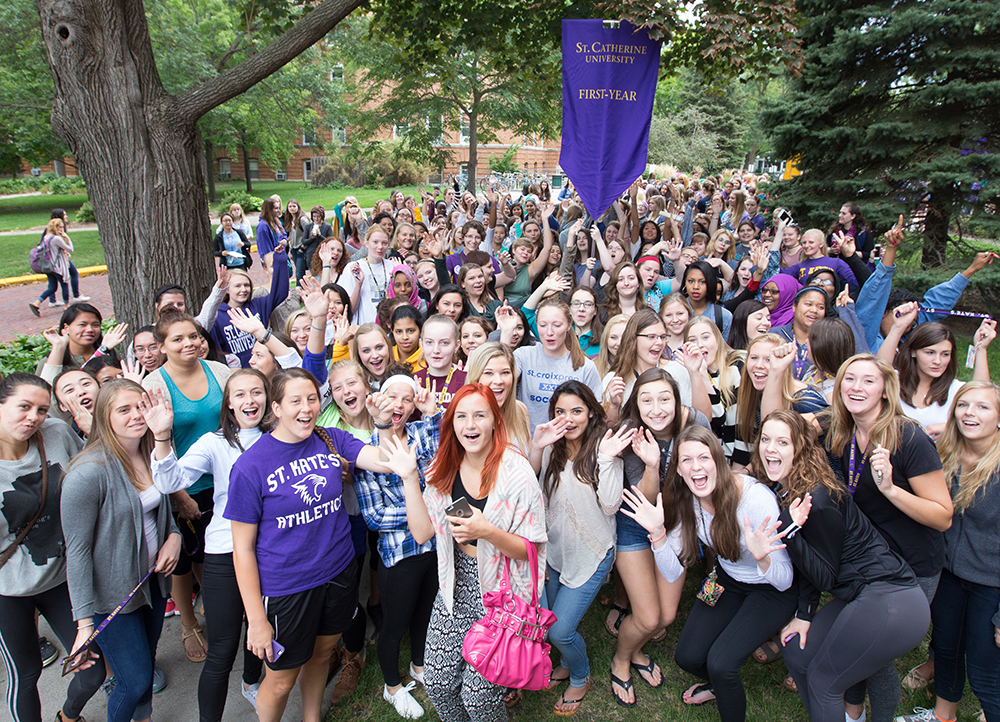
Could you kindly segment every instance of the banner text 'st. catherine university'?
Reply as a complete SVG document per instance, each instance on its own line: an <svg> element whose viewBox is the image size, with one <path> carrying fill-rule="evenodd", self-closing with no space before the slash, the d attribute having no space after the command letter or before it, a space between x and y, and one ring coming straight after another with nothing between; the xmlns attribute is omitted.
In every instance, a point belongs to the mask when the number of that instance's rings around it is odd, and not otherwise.
<svg viewBox="0 0 1000 722"><path fill-rule="evenodd" d="M563 126L560 165L574 185L589 214L596 219L645 171L650 123L660 62L660 43L650 39L647 31L622 21L619 28L606 28L602 20L563 20Z"/></svg>

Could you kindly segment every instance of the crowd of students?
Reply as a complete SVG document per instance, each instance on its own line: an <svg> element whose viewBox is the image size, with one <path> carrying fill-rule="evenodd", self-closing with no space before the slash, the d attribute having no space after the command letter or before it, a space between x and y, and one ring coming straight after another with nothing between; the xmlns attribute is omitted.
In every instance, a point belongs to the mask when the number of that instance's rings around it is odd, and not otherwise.
<svg viewBox="0 0 1000 722"><path fill-rule="evenodd" d="M279 721L297 684L305 722L319 722L327 683L339 671L333 704L355 694L372 623L385 702L406 719L426 713L412 692L419 683L444 722L504 720L522 693L490 683L462 658L463 638L483 613L482 594L501 588L509 561L511 590L554 611L552 690L565 683L554 714L575 715L596 680L625 708L675 674L691 677L683 704L716 703L723 722L746 719L743 662L787 660L789 679L813 722L865 719L888 722L896 716L901 684L893 663L931 634L930 659L905 675L908 688L935 683L936 707L901 717L906 722L952 722L967 678L988 722L1000 722L1000 390L989 381L988 354L996 323L984 317L968 355L974 381L958 381L956 337L935 312L953 308L972 275L993 257L980 253L967 270L919 297L891 286L903 220L877 243L857 204L845 202L830 230L799 229L783 208L764 218L753 177L702 179L640 179L599 219L589 218L571 187L531 186L518 199L489 190L482 197L450 187L417 200L396 191L367 215L351 196L331 211L269 197L254 230L238 205L222 216L214 241L219 280L195 317L182 287L157 292L151 326L103 330L101 311L86 302L72 303L46 335L52 349L33 374L13 373L0 383L0 647L7 671L7 707L16 722L41 720L37 685L42 666L35 614L44 616L77 670L57 719L74 721L102 684L108 693L108 722L151 719L154 693L168 682L155 663L164 616L179 613L185 656L203 667L196 695L202 722L222 720L230 675L242 648L242 692L262 722ZM605 628L617 640L610 670L593 671L579 624L607 581L614 584ZM672 667L650 653L674 622L682 625ZM253 238L271 287L255 292L250 274ZM680 605L686 576L706 572L692 608ZM410 665L400 672L400 646L408 633ZM539 550L533 570L525 540ZM286 301L294 277L298 301Z"/></svg>

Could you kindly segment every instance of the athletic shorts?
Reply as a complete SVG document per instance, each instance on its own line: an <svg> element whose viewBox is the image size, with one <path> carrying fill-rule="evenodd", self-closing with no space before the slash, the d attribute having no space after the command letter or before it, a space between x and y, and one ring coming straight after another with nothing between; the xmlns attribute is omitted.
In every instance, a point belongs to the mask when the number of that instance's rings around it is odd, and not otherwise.
<svg viewBox="0 0 1000 722"><path fill-rule="evenodd" d="M356 611L358 594L356 561L352 560L348 567L331 580L315 588L280 597L264 597L263 602L267 618L274 630L274 638L285 650L281 657L272 663L267 663L268 667L275 670L285 670L299 668L312 658L317 637L342 634L350 625Z"/></svg>

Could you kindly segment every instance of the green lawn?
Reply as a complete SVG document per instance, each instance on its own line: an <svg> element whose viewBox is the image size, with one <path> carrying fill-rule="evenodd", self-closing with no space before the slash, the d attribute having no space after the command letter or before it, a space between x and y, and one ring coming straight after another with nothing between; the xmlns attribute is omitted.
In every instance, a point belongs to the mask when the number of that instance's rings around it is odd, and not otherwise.
<svg viewBox="0 0 1000 722"><path fill-rule="evenodd" d="M299 201L300 205L307 210L315 205L322 205L329 210L348 195L356 196L361 206L367 208L372 206L378 200L387 199L389 194L395 188L377 189L344 187L335 189L317 188L308 183L288 181L254 181L252 195L264 198L276 193L281 197L284 203L293 198ZM245 183L241 181L216 183L216 196L220 201L231 190L245 190ZM419 204L419 194L416 186L402 186L398 188L406 195L413 195ZM217 211L219 203L212 204L213 211ZM428 191L431 186L423 186Z"/></svg>
<svg viewBox="0 0 1000 722"><path fill-rule="evenodd" d="M44 226L50 218L51 209L61 207L68 211L71 227L76 213L88 197L84 194L69 195L54 195L22 196L0 199L0 231L20 230ZM253 196L264 198L276 193L285 201L294 197L307 210L315 205L322 205L329 210L347 195L355 195L362 207L370 207L378 200L386 199L393 189L343 188L333 189L315 188L311 184L299 182L258 181L253 183ZM245 190L245 182L235 181L216 184L217 203L210 204L213 212L217 212L222 198L231 190ZM400 186L400 190L405 194L414 196L419 201L417 186Z"/></svg>
<svg viewBox="0 0 1000 722"><path fill-rule="evenodd" d="M67 211L71 225L77 211L87 199L86 194L46 195L27 195L0 199L0 231L19 230L43 226L48 222L52 208L62 208Z"/></svg>
<svg viewBox="0 0 1000 722"><path fill-rule="evenodd" d="M665 641L644 647L664 671L664 685L652 690L634 673L637 702L636 708L626 709L617 704L610 690L609 670L616 642L603 628L608 609L595 602L581 624L580 630L587 643L593 685L574 719L605 722L629 721L718 722L717 706L712 702L700 707L686 706L681 700L681 693L697 681L673 663L673 651L699 585L704 576L704 567L699 562L690 571L676 622L668 628ZM808 718L798 696L781 687L787 670L781 659L766 667L749 660L740 672L747 694L747 721L752 722L807 722ZM374 645L368 645L367 663L362 675L358 691L327 715L326 721L397 722L400 718L382 698L383 679L378 667ZM510 718L519 722L558 719L551 710L566 685L551 692L526 692L522 701L511 713ZM933 706L933 697L925 690L911 693L904 691L897 713L908 713L916 706ZM969 689L959 707L959 722L974 722L981 708ZM900 675L926 659L926 643L896 663ZM422 689L417 689L414 694L427 712L422 719L431 721L439 719ZM408 669L409 653L408 641L404 639L399 667L404 673ZM602 592L613 595L613 587L607 585ZM558 660L559 654L553 649L553 659Z"/></svg>
<svg viewBox="0 0 1000 722"><path fill-rule="evenodd" d="M31 249L39 242L40 234L33 233L3 236L0 243L0 278L5 278L33 273L29 266L28 256ZM72 256L73 263L79 268L104 264L105 260L103 250L99 240L97 231L74 231L70 228L70 234L75 250Z"/></svg>

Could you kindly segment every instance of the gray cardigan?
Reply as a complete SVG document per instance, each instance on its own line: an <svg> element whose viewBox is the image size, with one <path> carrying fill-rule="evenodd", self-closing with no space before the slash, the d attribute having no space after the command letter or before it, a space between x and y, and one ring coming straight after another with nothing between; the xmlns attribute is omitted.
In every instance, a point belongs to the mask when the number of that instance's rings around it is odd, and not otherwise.
<svg viewBox="0 0 1000 722"><path fill-rule="evenodd" d="M67 578L74 619L89 619L95 614L109 614L149 571L140 498L117 458L96 449L82 453L71 466L62 483L61 510L63 533L66 542ZM162 494L157 516L157 539L150 543L158 550L170 533L180 534L172 517L169 497ZM129 613L151 603L148 583L132 599L121 613ZM170 592L170 576L160 574L154 576L164 597Z"/></svg>

